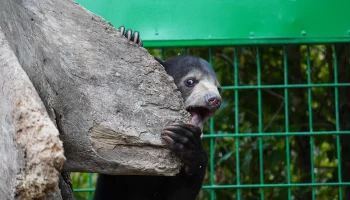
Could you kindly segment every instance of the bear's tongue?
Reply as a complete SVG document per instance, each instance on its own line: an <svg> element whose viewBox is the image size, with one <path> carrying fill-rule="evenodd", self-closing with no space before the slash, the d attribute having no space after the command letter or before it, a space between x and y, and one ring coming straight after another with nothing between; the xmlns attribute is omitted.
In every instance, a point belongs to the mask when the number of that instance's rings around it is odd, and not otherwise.
<svg viewBox="0 0 350 200"><path fill-rule="evenodd" d="M200 115L194 112L190 112L192 119L191 118L191 123L195 125L200 127L202 133L201 134L201 138L203 135L203 120Z"/></svg>

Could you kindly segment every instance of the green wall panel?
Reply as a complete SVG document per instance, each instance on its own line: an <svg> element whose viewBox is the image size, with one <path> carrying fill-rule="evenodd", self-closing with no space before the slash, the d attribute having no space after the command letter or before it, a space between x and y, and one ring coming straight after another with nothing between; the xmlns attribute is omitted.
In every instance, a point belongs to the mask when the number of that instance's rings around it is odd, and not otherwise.
<svg viewBox="0 0 350 200"><path fill-rule="evenodd" d="M126 0L122 1L112 0L76 0L82 5L89 10L101 16L112 23L116 27L123 25L134 30L139 30L146 46L150 47L155 46L229 45L236 44L294 43L331 42L350 42L350 0L267 0L197 0L193 1L187 0Z"/></svg>

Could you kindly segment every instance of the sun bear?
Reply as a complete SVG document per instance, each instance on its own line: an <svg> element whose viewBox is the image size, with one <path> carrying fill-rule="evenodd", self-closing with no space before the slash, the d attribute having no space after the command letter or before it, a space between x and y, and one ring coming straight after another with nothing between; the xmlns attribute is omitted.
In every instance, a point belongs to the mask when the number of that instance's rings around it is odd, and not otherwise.
<svg viewBox="0 0 350 200"><path fill-rule="evenodd" d="M124 200L195 200L200 190L205 174L208 159L201 140L203 129L203 124L217 111L221 104L220 87L216 74L208 62L198 57L187 55L179 55L163 61L155 57L156 60L164 67L167 74L173 77L175 83L182 95L185 105L186 110L191 114L191 122L177 122L167 125L161 133L163 139L167 144L169 148L184 164L179 173L175 176L148 176L126 175L111 175L99 174L94 199L97 200L113 200L117 199ZM125 31L124 27L120 27L120 30L127 39L141 46L143 45L139 32L135 31L133 35L130 29Z"/></svg>

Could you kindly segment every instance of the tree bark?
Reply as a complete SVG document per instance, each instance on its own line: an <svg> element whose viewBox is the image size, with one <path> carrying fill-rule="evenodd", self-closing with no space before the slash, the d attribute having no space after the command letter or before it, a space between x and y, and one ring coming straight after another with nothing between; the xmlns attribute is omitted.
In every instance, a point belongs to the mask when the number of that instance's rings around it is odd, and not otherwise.
<svg viewBox="0 0 350 200"><path fill-rule="evenodd" d="M65 159L63 152L63 148L62 143L59 139L59 133L55 126L49 117L41 100L28 77L21 67L15 55L8 44L0 27L0 113L0 139L1 143L0 148L0 199L35 199L44 197L47 192L54 191L58 181L58 176Z"/></svg>
<svg viewBox="0 0 350 200"><path fill-rule="evenodd" d="M146 50L126 40L120 33L100 17L93 14L70 0L53 1L29 0L16 1L0 0L0 24L11 47L18 59L20 64L30 78L45 105L47 111L56 124L64 145L66 161L63 167L63 171L75 171L114 174L167 175L177 174L181 164L176 158L172 156L160 137L161 131L165 125L176 120L189 121L189 115L184 109L182 98L173 81L166 73L162 66L149 55Z"/></svg>

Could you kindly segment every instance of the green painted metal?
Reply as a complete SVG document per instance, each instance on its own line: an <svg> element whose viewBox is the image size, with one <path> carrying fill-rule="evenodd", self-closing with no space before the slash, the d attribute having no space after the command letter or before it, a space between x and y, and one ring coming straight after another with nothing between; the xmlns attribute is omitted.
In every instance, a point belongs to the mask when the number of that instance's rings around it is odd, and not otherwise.
<svg viewBox="0 0 350 200"><path fill-rule="evenodd" d="M211 138L210 139L210 176L210 182L211 186L213 186L215 185L214 180L214 164L215 150L214 141L215 137ZM215 135L214 128L214 119L212 118L211 117L209 121L210 123L210 135L214 136ZM213 65L213 52L212 48L209 48L209 62L212 67ZM211 200L215 200L216 199L215 190L210 190Z"/></svg>
<svg viewBox="0 0 350 200"><path fill-rule="evenodd" d="M203 135L203 138L209 138L216 137L214 138L227 137L233 137L237 138L246 137L266 137L271 136L275 137L288 136L305 136L328 135L335 135L350 134L350 131L314 131L312 132L278 132L260 133L261 132L255 133L246 133L237 135L236 133L215 134L215 136L207 135Z"/></svg>
<svg viewBox="0 0 350 200"><path fill-rule="evenodd" d="M222 45L245 44L262 44L281 43L281 39L286 43L341 42L350 41L350 1L346 0L331 1L327 0L244 0L223 0L219 1L209 0L197 0L193 1L183 0L156 0L152 1L136 0L121 1L113 0L75 0L91 11L101 16L117 27L124 25L128 28L140 31L146 47Z"/></svg>
<svg viewBox="0 0 350 200"><path fill-rule="evenodd" d="M88 176L89 188L92 188L93 186L92 174L90 172ZM93 191L89 191L89 200L93 200Z"/></svg>
<svg viewBox="0 0 350 200"><path fill-rule="evenodd" d="M324 87L349 87L350 85L350 83L321 83L315 84L309 83L311 84L298 84L280 85L259 85L261 86L255 85L249 85L231 86L223 86L222 89L245 90L252 89L257 89L280 88L305 88Z"/></svg>
<svg viewBox="0 0 350 200"><path fill-rule="evenodd" d="M263 156L263 139L261 136L259 139L259 168L260 180L260 184L264 184L264 170L263 165L264 167ZM262 97L261 88L257 90L258 96L258 128L259 134L263 133L265 131L263 131L262 112ZM260 86L261 84L261 67L260 54L259 47L256 47L256 51L257 67L257 85ZM262 200L263 199L265 195L264 188L261 188L260 196Z"/></svg>
<svg viewBox="0 0 350 200"><path fill-rule="evenodd" d="M288 187L286 188L295 187L309 187L332 186L332 187L337 186L341 187L344 186L350 186L350 182L326 182L324 183L300 183L280 184L250 184L230 185L225 185L203 186L203 189L235 189L254 188L273 188L277 187L279 188L283 188ZM291 199L292 195L288 197Z"/></svg>
<svg viewBox="0 0 350 200"><path fill-rule="evenodd" d="M235 140L236 163L236 185L239 186L240 186L240 178L241 180L240 171L240 149L239 151L240 143L240 138L238 137L236 137ZM235 136L237 136L241 135L239 133L239 95L238 90L236 90L234 91L235 111ZM235 87L239 87L238 64L238 57L237 48L234 48L234 85ZM241 198L241 189L239 188L237 188L237 199L240 200Z"/></svg>
<svg viewBox="0 0 350 200"><path fill-rule="evenodd" d="M74 188L74 192L78 193L81 192L89 192L90 193L95 191L95 188ZM92 180L92 178L91 180L89 176L89 181Z"/></svg>
<svg viewBox="0 0 350 200"><path fill-rule="evenodd" d="M311 167L310 171L311 175L311 182L313 183L315 182L314 163L314 140L313 136L310 136L310 163ZM312 132L313 132L313 122L312 117L313 119L312 105L312 95L311 88L308 88L308 102L311 102L311 103L308 104L309 120L309 131ZM311 84L311 72L310 53L310 48L311 47L307 46L307 68L308 66L307 80L308 84ZM312 200L315 200L315 189L316 188L312 187Z"/></svg>
<svg viewBox="0 0 350 200"><path fill-rule="evenodd" d="M288 73L287 54L286 48L287 47L283 46L283 53L284 73L284 89L285 117L285 133L286 153L286 159L287 167L286 165L287 177L287 184L291 184L290 157L290 142L288 133L290 133L289 130L289 107L288 94L289 92L287 87L285 86L288 86ZM288 187L288 200L291 200L292 195L291 191L291 187Z"/></svg>
<svg viewBox="0 0 350 200"><path fill-rule="evenodd" d="M336 135L336 143L338 166L337 165L338 173L338 182L341 183L342 183L342 174L341 161L340 136L338 135ZM339 112L339 93L337 85L334 89L335 107L335 111L336 131L340 131ZM334 72L333 71L334 77L334 82L335 84L339 84L338 81L338 69L337 56L336 51L334 45L332 46L333 52ZM341 186L339 186L339 198L342 200L343 198L343 190Z"/></svg>

